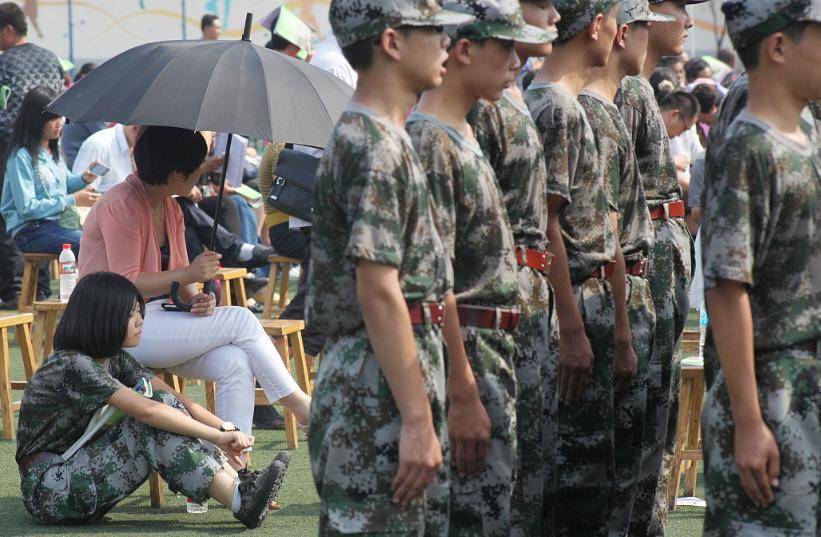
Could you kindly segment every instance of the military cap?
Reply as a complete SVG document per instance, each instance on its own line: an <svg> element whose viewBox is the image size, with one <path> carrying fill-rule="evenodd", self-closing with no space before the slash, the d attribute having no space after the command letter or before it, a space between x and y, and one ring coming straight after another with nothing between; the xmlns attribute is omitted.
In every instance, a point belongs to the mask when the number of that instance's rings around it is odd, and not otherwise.
<svg viewBox="0 0 821 537"><path fill-rule="evenodd" d="M650 10L648 0L621 0L620 9L618 17L618 25L630 24L634 22L675 22L675 17L654 12Z"/></svg>
<svg viewBox="0 0 821 537"><path fill-rule="evenodd" d="M384 30L401 26L429 27L434 26L456 26L470 22L473 18L462 13L455 13L444 10L437 0L332 0L329 11L329 19L334 33L341 47L346 47L363 40L379 36Z"/></svg>
<svg viewBox="0 0 821 537"><path fill-rule="evenodd" d="M724 2L721 9L724 13L728 32L736 49L741 50L780 30L796 22L821 22L821 0L733 0Z"/></svg>
<svg viewBox="0 0 821 537"><path fill-rule="evenodd" d="M558 41L564 41L570 39L578 34L593 22L597 14L604 13L619 1L617 0L554 0L553 4L561 16L561 20L557 23L558 35Z"/></svg>
<svg viewBox="0 0 821 537"><path fill-rule="evenodd" d="M687 0L684 4L689 5L698 4L710 1L711 0ZM658 4L662 3L668 0L649 0L650 5L651 4Z"/></svg>
<svg viewBox="0 0 821 537"><path fill-rule="evenodd" d="M545 30L527 24L524 20L518 0L444 0L444 8L451 11L467 14L474 17L475 21L454 28L449 32L452 37L474 39L500 39L535 44L552 42L558 37L557 33Z"/></svg>

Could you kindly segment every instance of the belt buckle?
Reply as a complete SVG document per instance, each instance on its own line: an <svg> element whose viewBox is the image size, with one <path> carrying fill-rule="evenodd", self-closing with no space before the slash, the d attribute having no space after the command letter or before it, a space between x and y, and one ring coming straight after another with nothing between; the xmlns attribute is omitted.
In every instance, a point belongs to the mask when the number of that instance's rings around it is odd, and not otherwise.
<svg viewBox="0 0 821 537"><path fill-rule="evenodd" d="M647 272L647 267L648 261L643 256L639 258L638 264L639 276L645 276Z"/></svg>
<svg viewBox="0 0 821 537"><path fill-rule="evenodd" d="M527 265L527 248L523 245L515 245L515 251L517 264Z"/></svg>
<svg viewBox="0 0 821 537"><path fill-rule="evenodd" d="M495 315L494 322L494 329L497 330L501 330L501 325L502 313L501 308L497 307L494 310Z"/></svg>
<svg viewBox="0 0 821 537"><path fill-rule="evenodd" d="M670 204L668 203L664 203L663 205L662 203L663 213L663 220L669 220L670 218Z"/></svg>
<svg viewBox="0 0 821 537"><path fill-rule="evenodd" d="M432 303L431 305L434 311L429 313L432 323L439 325L443 324L444 310L444 306L440 303Z"/></svg>

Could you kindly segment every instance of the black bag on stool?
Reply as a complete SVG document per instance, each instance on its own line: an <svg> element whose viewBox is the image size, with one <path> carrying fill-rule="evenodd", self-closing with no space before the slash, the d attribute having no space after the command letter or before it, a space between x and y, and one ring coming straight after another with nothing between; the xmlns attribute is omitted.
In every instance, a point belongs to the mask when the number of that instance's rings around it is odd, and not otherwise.
<svg viewBox="0 0 821 537"><path fill-rule="evenodd" d="M313 198L316 172L319 164L319 159L308 154L291 149L282 149L274 173L273 182L267 200L270 206L286 214L312 223L313 213Z"/></svg>

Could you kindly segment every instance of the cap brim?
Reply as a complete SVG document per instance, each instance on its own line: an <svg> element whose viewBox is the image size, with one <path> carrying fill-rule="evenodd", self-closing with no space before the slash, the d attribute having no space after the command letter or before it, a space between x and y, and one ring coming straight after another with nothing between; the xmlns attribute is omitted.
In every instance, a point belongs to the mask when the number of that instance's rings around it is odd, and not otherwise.
<svg viewBox="0 0 821 537"><path fill-rule="evenodd" d="M437 26L451 27L464 25L474 22L475 18L473 15L446 10L441 10L434 15L429 17L409 19L403 19L402 22L403 25L424 27Z"/></svg>
<svg viewBox="0 0 821 537"><path fill-rule="evenodd" d="M518 28L513 28L509 27L505 28L501 27L488 33L487 37L491 38L514 41L526 44L546 44L555 41L558 37L558 32L545 30L528 24Z"/></svg>

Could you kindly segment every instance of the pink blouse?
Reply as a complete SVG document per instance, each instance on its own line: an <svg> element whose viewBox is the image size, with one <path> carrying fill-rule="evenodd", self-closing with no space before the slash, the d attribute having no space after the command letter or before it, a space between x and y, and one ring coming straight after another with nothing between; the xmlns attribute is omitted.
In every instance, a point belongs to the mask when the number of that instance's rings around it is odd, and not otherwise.
<svg viewBox="0 0 821 537"><path fill-rule="evenodd" d="M133 173L124 181L110 189L92 208L83 227L78 264L80 277L99 271L108 271L120 274L134 282L141 272L154 273L161 272L161 255L146 191L142 181ZM166 234L170 253L169 270L181 269L189 265L184 235L185 229L182 212L176 201L169 197L164 200Z"/></svg>

